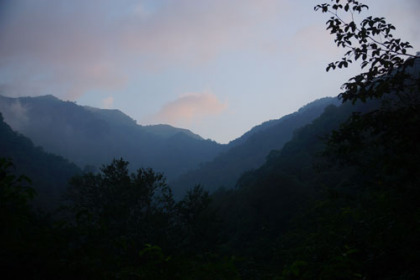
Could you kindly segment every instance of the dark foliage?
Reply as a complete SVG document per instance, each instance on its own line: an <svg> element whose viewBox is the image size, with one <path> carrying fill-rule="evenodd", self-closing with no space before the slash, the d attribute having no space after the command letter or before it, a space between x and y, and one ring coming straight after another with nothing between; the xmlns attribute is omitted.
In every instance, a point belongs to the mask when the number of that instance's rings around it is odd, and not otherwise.
<svg viewBox="0 0 420 280"><path fill-rule="evenodd" d="M198 186L189 191L184 199L176 203L162 175L150 169L140 169L135 173L129 174L127 162L121 159L103 167L98 174L89 173L75 177L71 180L65 207L52 219L38 214L28 205L33 191L25 185L25 177L18 178L10 173L8 161L1 161L0 177L1 221L3 225L0 238L2 243L1 258L2 258L1 273L4 279L23 279L28 272L32 279L172 279L234 279L237 275L232 258L219 256L217 249L220 243L219 233L220 229L214 211L209 209L210 197Z"/></svg>

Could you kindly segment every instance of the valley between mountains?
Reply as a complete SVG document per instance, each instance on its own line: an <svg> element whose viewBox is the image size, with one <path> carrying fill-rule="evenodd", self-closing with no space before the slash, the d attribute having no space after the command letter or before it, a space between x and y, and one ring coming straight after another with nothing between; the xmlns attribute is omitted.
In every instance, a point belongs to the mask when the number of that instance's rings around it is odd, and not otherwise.
<svg viewBox="0 0 420 280"><path fill-rule="evenodd" d="M120 158L128 161L132 170L140 168L150 168L164 174L176 195L181 195L187 190L195 185L202 185L206 190L214 191L221 187L233 188L239 178L244 172L257 168L263 164L271 150L280 150L291 138L295 130L311 122L320 115L327 106L340 104L337 98L322 98L304 106L296 112L276 120L271 120L253 128L242 136L224 145L205 139L190 131L163 124L159 125L142 126L119 110L101 109L78 105L72 102L64 101L50 95L48 96L11 98L0 95L0 111L6 124L14 131L27 138L44 151L61 157L76 165L81 171L98 171L102 165ZM8 156L15 159L20 147L15 147L7 151ZM58 193L57 189L49 192ZM47 172L54 173L54 169ZM39 186L41 190L46 186Z"/></svg>

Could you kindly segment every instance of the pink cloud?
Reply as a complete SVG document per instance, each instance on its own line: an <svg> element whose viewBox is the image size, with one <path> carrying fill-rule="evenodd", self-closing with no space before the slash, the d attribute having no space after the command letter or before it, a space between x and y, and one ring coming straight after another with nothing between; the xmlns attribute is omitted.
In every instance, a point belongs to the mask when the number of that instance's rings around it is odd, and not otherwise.
<svg viewBox="0 0 420 280"><path fill-rule="evenodd" d="M0 30L0 75L5 72L8 80L3 82L11 91L11 95L29 95L54 94L70 100L75 100L89 90L103 90L107 91L121 89L125 84L127 80L121 64L112 52L111 33L103 26L106 21L106 14L102 7L101 1L72 1L68 3L61 1L44 0L35 2L31 1L14 1L8 12L8 17Z"/></svg>
<svg viewBox="0 0 420 280"><path fill-rule="evenodd" d="M212 93L207 91L207 92L184 94L177 99L164 105L162 109L158 113L151 117L146 121L152 123L166 123L174 125L188 125L194 122L197 122L206 117L219 114L227 108L227 104L222 102Z"/></svg>
<svg viewBox="0 0 420 280"><path fill-rule="evenodd" d="M112 96L108 96L110 97L107 97L102 100L102 104L104 109L109 109L113 107L114 99Z"/></svg>
<svg viewBox="0 0 420 280"><path fill-rule="evenodd" d="M224 52L244 48L254 48L261 40L261 26L284 13L284 1L268 0L249 0L167 1L159 8L147 10L147 0L139 3L127 0L116 1L106 0L74 0L70 1L44 0L36 1L23 0L11 2L0 28L0 76L5 73L8 78L3 81L4 86L14 87L13 92L27 92L31 95L51 93L73 100L79 97L89 90L116 91L124 89L132 75L127 69L159 68L178 63L195 65L209 60ZM149 5L155 4L152 0Z"/></svg>
<svg viewBox="0 0 420 280"><path fill-rule="evenodd" d="M312 4L304 4L287 0L202 0L198 1L184 0L146 0L142 1L126 0L74 0L70 1L48 0L20 0L11 2L6 12L2 12L0 31L0 82L4 88L9 88L14 95L24 92L29 95L50 93L73 100L91 90L115 92L124 90L131 80L136 78L133 69L138 71L178 66L186 66L195 67L230 52L244 50L264 52L282 52L283 48L278 48L287 32L299 24L302 4L312 12ZM311 37L311 33L302 33L295 44L301 44L303 48L290 46L294 50L298 49L304 51L307 38L319 52L325 50L323 38L318 35ZM405 0L411 3L413 10L418 11L418 0ZM332 42L330 37L324 41ZM416 22L413 16L410 22Z"/></svg>

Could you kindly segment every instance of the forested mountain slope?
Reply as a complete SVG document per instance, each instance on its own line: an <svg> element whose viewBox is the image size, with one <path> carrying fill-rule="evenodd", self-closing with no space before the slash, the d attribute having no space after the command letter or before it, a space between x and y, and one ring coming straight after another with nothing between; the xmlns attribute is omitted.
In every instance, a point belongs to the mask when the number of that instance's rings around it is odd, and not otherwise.
<svg viewBox="0 0 420 280"><path fill-rule="evenodd" d="M386 137L377 141L373 135L367 135L356 127L343 126L355 111L368 115L379 108L378 102L374 101L363 104L358 103L354 106L349 103L338 106L329 106L321 116L295 132L293 138L279 151L272 151L261 168L245 173L239 180L234 190L219 190L213 196L214 208L218 210L224 222L227 239L225 247L230 249L232 254L244 256L244 262L237 265L242 274L251 279L282 275L283 279L340 279L351 279L355 275L368 275L367 279L413 279L420 274L415 264L418 260L418 255L413 255L413 249L419 245L418 239L419 227L415 223L419 216L417 201L419 194L418 186L419 150L412 135L420 135L414 129L418 124L418 103L415 110L405 110L406 119L403 114L392 123L388 120L389 127L380 128L385 131L389 129L397 133L395 139ZM335 142L333 130L346 132L356 142ZM357 136L359 132L365 139L359 142ZM391 265L397 269L383 269ZM396 129L406 133L398 133Z"/></svg>
<svg viewBox="0 0 420 280"><path fill-rule="evenodd" d="M213 141L205 140L189 131L184 129L178 129L167 125L149 126L140 126L132 119L118 110L106 110L80 106L72 102L65 102L51 96L12 98L0 96L0 109L6 122L15 130L30 138L37 145L42 146L45 150L67 158L83 168L88 165L99 167L115 158L123 158L129 161L133 169L141 167L151 167L160 172L164 172L168 178L172 178L194 167L198 164L211 159L220 152L223 146Z"/></svg>
<svg viewBox="0 0 420 280"><path fill-rule="evenodd" d="M177 190L197 184L201 184L206 190L214 190L220 187L225 187L229 188L233 187L240 176L244 172L258 167L264 163L266 157L271 150L277 150L282 148L284 144L292 138L293 131L311 122L320 115L327 106L331 104L339 104L338 98L327 97L312 102L301 108L296 112L285 116L279 119L268 121L260 125L255 127L241 137L228 144L227 150L223 152L214 159L201 165L198 169L188 172L172 183Z"/></svg>
<svg viewBox="0 0 420 280"><path fill-rule="evenodd" d="M31 140L26 137L15 132L4 122L0 113L0 158L11 159L15 167L16 175L24 175L30 178L32 187L37 191L35 202L38 206L50 208L59 205L59 201L61 196L67 188L68 180L73 176L78 175L82 172L76 165L71 163L67 160L59 156L44 152L42 148L34 146Z"/></svg>
<svg viewBox="0 0 420 280"><path fill-rule="evenodd" d="M222 203L217 207L221 208L230 231L237 236L231 239L230 245L244 253L252 255L254 250L261 239L272 242L276 235L289 227L290 220L298 210L307 207L307 203L316 196L316 191L321 189L320 176L314 166L323 161L321 154L325 148L325 138L334 129L338 128L340 124L350 116L352 108L348 105L342 106L329 105L322 115L311 123L295 131L291 140L285 144L281 150L273 151L268 155L264 164L257 169L244 173L239 179L236 186L233 190L221 190L215 193L216 203ZM263 246L271 246L265 242ZM331 176L331 180L336 179Z"/></svg>

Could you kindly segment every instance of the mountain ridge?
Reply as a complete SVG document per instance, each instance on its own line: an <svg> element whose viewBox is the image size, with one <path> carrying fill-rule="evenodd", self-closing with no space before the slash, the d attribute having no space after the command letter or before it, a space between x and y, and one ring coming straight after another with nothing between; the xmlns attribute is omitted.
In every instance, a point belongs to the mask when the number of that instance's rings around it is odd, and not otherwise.
<svg viewBox="0 0 420 280"><path fill-rule="evenodd" d="M325 108L329 105L337 105L341 102L335 97L326 97L311 102L304 106L297 111L276 120L271 120L256 126L242 136L229 143L224 151L223 151L212 160L204 163L195 169L183 174L171 183L177 191L186 191L185 187L200 184L207 190L214 191L220 187L233 188L240 176L247 171L258 167L264 163L267 156L272 150L281 149L285 143L291 139L295 130L311 122L321 115Z"/></svg>
<svg viewBox="0 0 420 280"><path fill-rule="evenodd" d="M11 98L0 95L0 109L6 122L15 130L28 137L38 146L42 146L47 151L65 157L82 168L87 167L96 169L114 158L123 158L129 161L134 169L142 167L150 167L166 176L177 194L199 183L211 191L223 186L232 188L240 175L263 164L270 151L280 149L292 136L295 129L307 124L320 115L326 106L339 103L337 98L327 97L316 100L302 107L294 113L286 115L278 119L266 121L252 128L240 137L224 145L209 139L205 140L200 136L186 129L176 128L166 124L142 126L118 109L102 109L86 106L81 106L69 101L63 101L53 96Z"/></svg>
<svg viewBox="0 0 420 280"><path fill-rule="evenodd" d="M60 155L72 161L82 168L87 165L99 167L115 158L123 157L132 163L133 168L150 167L165 174L169 178L184 172L200 163L212 159L224 146L210 140L206 140L186 129L179 129L168 125L142 126L119 110L110 110L81 106L69 101L63 101L53 96L29 97L22 97L16 98L0 96L0 110L3 114L5 121L15 130L31 139L38 146L42 146L46 151ZM182 141L170 143L177 134L185 135Z"/></svg>
<svg viewBox="0 0 420 280"><path fill-rule="evenodd" d="M30 177L30 186L36 190L35 205L44 209L57 207L61 198L66 189L69 179L73 176L83 173L77 166L66 159L57 155L45 152L42 148L35 146L31 140L15 131L4 121L1 112L0 115L0 158L10 160L14 166L13 172L18 176L22 175Z"/></svg>

